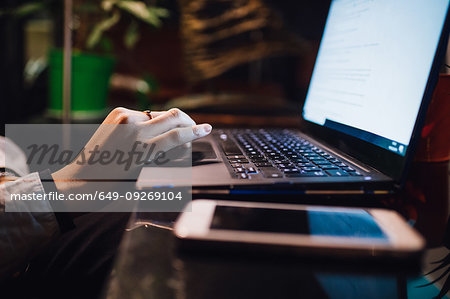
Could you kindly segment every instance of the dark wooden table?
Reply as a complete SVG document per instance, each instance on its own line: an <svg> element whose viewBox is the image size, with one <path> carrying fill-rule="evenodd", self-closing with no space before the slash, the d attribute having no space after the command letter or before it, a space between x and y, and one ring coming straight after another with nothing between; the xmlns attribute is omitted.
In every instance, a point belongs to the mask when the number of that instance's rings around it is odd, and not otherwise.
<svg viewBox="0 0 450 299"><path fill-rule="evenodd" d="M105 289L105 298L111 299L120 298L193 298L197 299L224 298L395 298L432 298L439 293L445 278L437 283L422 287L440 275L443 271L426 276L424 272L436 266L431 264L450 253L446 247L440 247L427 250L422 267L405 264L371 263L352 261L293 259L277 256L254 257L250 256L206 255L189 255L178 252L171 230L171 222L164 222L141 218L132 220L122 242L120 252L110 279Z"/></svg>
<svg viewBox="0 0 450 299"><path fill-rule="evenodd" d="M104 291L104 297L109 299L154 298L198 299L245 298L429 298L436 297L442 288L449 287L448 273L450 257L449 244L442 242L446 223L440 218L448 216L449 180L448 164L444 165L435 164L427 165L418 164L413 167L412 174L408 181L412 184L411 190L406 190L395 199L396 207L404 213L417 214L415 219L410 219L428 240L429 245L422 263L417 265L378 263L369 263L358 261L335 261L315 259L294 259L278 256L267 256L263 257L218 255L213 253L200 256L181 254L177 251L175 241L171 229L177 213L135 213L130 221L129 228L125 233L113 271ZM443 263L441 270L426 274ZM447 257L446 261L434 263ZM422 286L430 282L434 282L427 286Z"/></svg>

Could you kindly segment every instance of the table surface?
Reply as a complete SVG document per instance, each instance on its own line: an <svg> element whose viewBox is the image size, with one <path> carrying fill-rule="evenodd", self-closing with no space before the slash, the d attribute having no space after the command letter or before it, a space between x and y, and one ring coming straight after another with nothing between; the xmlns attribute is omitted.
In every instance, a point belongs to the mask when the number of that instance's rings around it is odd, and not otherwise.
<svg viewBox="0 0 450 299"><path fill-rule="evenodd" d="M392 265L358 262L307 260L291 260L277 256L256 257L244 256L208 255L197 256L182 254L176 250L175 239L172 234L170 221L151 220L151 214L147 217L133 218L125 235L110 279L105 290L105 298L196 298L316 298L432 298L438 294L443 282L428 286L420 287L439 275L443 271L425 277L424 272L435 266L430 263L440 259L450 253L448 249L443 247L427 251L422 269L413 268L403 265Z"/></svg>
<svg viewBox="0 0 450 299"><path fill-rule="evenodd" d="M406 265L379 263L367 263L360 261L334 261L315 259L296 260L275 255L262 257L240 256L230 256L214 254L197 256L181 254L176 250L175 238L172 233L173 221L177 218L177 213L134 213L123 238L119 252L110 278L104 289L104 297L109 299L136 298L216 299L227 298L356 298L435 298L443 287L449 289L450 252L448 248L441 246L448 212L449 186L449 164L443 164L418 164L413 167L408 181L412 183L413 188L409 188L395 200L406 210L412 210L411 215L416 214L416 226L427 239L433 249L427 249L422 264L412 268ZM432 270L442 265L441 269L428 274ZM450 236L446 236L447 247Z"/></svg>

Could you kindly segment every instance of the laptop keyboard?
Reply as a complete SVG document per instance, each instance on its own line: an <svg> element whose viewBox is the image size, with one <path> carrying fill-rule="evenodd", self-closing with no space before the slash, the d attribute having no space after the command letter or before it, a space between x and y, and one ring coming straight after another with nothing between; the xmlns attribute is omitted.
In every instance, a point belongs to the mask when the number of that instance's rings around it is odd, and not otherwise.
<svg viewBox="0 0 450 299"><path fill-rule="evenodd" d="M336 177L349 176L362 176L362 174L339 159L315 146L308 141L296 135L292 132L288 130L274 129L270 130L258 129L245 129L241 130L230 130L219 134L220 143L229 163L234 171L233 176L243 179L249 179L254 175L260 173L266 178L303 177L319 177L332 176Z"/></svg>

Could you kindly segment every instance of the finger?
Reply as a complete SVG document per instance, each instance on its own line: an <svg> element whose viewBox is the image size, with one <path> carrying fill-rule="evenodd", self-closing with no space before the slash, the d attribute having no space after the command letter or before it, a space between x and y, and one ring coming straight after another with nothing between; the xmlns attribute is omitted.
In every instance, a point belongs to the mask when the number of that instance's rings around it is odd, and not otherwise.
<svg viewBox="0 0 450 299"><path fill-rule="evenodd" d="M166 118L170 118L170 116L174 117L175 118L179 117L180 118L185 119L189 121L194 125L196 124L189 115L185 113L185 112L178 108L172 108L166 111L152 111L151 114L153 119L163 116L161 117Z"/></svg>
<svg viewBox="0 0 450 299"><path fill-rule="evenodd" d="M140 111L132 110L125 108L121 107L117 107L111 111L102 123L105 124L121 124L138 123L143 122L148 120L148 116L144 113Z"/></svg>
<svg viewBox="0 0 450 299"><path fill-rule="evenodd" d="M151 111L150 114L152 119L154 119L166 113L168 111ZM146 118L145 117L144 121L148 121L150 119ZM143 111L139 111L137 112L141 112Z"/></svg>
<svg viewBox="0 0 450 299"><path fill-rule="evenodd" d="M208 124L201 124L188 127L176 128L171 130L152 139L151 142L157 144L158 150L161 151L167 151L178 146L185 144L194 140L205 136L209 134L212 130L212 126Z"/></svg>
<svg viewBox="0 0 450 299"><path fill-rule="evenodd" d="M167 111L162 114L158 117L144 122L144 126L151 126L151 133L155 136L159 135L178 127L190 127L196 125L196 124L187 114L176 108Z"/></svg>
<svg viewBox="0 0 450 299"><path fill-rule="evenodd" d="M152 118L156 118L162 115L168 111L151 111L151 114Z"/></svg>

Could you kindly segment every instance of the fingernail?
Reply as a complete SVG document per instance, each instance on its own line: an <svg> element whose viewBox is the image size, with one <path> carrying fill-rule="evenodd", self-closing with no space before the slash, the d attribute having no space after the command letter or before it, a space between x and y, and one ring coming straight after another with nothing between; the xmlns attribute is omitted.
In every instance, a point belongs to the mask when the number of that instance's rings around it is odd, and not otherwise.
<svg viewBox="0 0 450 299"><path fill-rule="evenodd" d="M205 124L204 127L204 129L206 133L210 133L212 129L212 126L209 124Z"/></svg>

